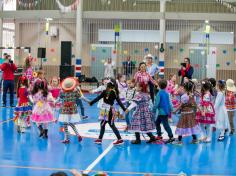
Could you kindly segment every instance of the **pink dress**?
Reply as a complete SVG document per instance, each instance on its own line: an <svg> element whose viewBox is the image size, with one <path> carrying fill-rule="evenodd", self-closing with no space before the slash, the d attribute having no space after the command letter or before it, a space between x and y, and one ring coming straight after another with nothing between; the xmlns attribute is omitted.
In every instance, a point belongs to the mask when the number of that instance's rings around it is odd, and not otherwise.
<svg viewBox="0 0 236 176"><path fill-rule="evenodd" d="M176 96L177 95L177 91L175 89L175 85L173 81L169 80L167 86L166 91L171 95L171 99L173 106L173 108L177 108L179 106L179 102Z"/></svg>
<svg viewBox="0 0 236 176"><path fill-rule="evenodd" d="M213 104L211 100L211 96L210 93L209 93L205 94L205 95L201 97L199 108L201 110L197 110L196 117L197 122L203 124L215 124L216 120L215 122L215 112ZM205 112L205 115L200 112L203 111Z"/></svg>
<svg viewBox="0 0 236 176"><path fill-rule="evenodd" d="M32 96L32 97L34 104L33 110L32 113L32 119L31 117L32 122L39 123L45 123L54 122L55 120L53 116L53 112L51 106L49 104L50 99L53 100L51 93L49 93L47 97L44 97L42 93L43 92L39 92Z"/></svg>
<svg viewBox="0 0 236 176"><path fill-rule="evenodd" d="M58 87L51 87L50 91L52 95L55 100L58 99L59 95L60 97L60 91L62 90ZM56 108L60 108L61 106L61 102L57 102L56 104ZM53 107L53 106L52 102L48 103Z"/></svg>
<svg viewBox="0 0 236 176"><path fill-rule="evenodd" d="M25 75L30 82L31 84L33 81L33 71L32 67L30 67L26 69L25 74Z"/></svg>

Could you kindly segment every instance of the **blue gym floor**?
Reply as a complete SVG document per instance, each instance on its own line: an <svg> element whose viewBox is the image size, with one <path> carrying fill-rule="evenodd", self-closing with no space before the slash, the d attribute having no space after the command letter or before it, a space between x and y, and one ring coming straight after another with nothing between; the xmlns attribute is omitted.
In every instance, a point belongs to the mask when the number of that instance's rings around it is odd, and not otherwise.
<svg viewBox="0 0 236 176"><path fill-rule="evenodd" d="M188 175L236 175L236 135L231 137L227 136L225 142L217 142L218 132L213 134L213 139L212 143L206 144L199 144L195 145L189 144L191 138L184 139L184 146L149 144L145 144L143 141L141 145L132 145L129 141L125 141L125 144L120 146L112 146L111 150L92 168L91 175L100 170L108 171L108 175L135 175L145 173L153 173L153 175L177 175L182 172ZM49 176L51 173L62 170L68 173L70 169L85 170L110 146L112 140L104 140L101 146L93 143L94 139L86 138L79 144L75 137L71 137L71 143L67 145L60 143L64 136L59 133L59 128L58 124L51 124L49 128L49 140L39 139L38 134L38 130L34 124L25 134L17 134L12 120L13 116L13 109L9 108L0 108L0 176ZM97 122L97 118L98 110L96 106L90 107L84 103L86 113L90 118L81 123Z"/></svg>

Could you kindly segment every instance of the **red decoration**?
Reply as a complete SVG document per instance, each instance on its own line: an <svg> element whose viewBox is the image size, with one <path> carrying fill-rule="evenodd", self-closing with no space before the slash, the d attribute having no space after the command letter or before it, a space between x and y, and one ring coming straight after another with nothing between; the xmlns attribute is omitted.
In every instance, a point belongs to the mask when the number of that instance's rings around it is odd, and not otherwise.
<svg viewBox="0 0 236 176"><path fill-rule="evenodd" d="M113 54L116 54L117 53L116 50L113 50Z"/></svg>
<svg viewBox="0 0 236 176"><path fill-rule="evenodd" d="M216 51L212 51L212 54L216 54Z"/></svg>
<svg viewBox="0 0 236 176"><path fill-rule="evenodd" d="M92 58L93 63L96 59L95 57L92 57Z"/></svg>
<svg viewBox="0 0 236 176"><path fill-rule="evenodd" d="M198 64L194 64L195 69L196 68L200 68L200 65Z"/></svg>
<svg viewBox="0 0 236 176"><path fill-rule="evenodd" d="M53 48L50 49L51 52L55 52L55 49Z"/></svg>

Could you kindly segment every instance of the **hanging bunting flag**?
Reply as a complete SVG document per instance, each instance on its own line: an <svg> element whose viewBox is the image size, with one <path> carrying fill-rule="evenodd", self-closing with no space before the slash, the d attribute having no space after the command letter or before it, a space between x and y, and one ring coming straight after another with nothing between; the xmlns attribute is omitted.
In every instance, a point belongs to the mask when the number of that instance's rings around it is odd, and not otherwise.
<svg viewBox="0 0 236 176"><path fill-rule="evenodd" d="M79 4L79 0L75 0L72 4L68 6L64 6L60 1L61 0L56 0L56 2L59 8L62 13L67 13L73 11L71 10L76 10L77 8L78 2Z"/></svg>

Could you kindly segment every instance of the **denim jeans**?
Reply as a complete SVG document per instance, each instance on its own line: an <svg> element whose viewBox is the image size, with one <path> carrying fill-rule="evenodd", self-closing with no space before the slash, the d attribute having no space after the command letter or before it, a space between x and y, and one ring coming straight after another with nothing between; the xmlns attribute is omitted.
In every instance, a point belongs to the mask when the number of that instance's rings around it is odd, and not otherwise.
<svg viewBox="0 0 236 176"><path fill-rule="evenodd" d="M3 83L3 104L6 105L6 99L8 88L10 92L10 105L13 105L14 101L14 81L12 80L4 80Z"/></svg>
<svg viewBox="0 0 236 176"><path fill-rule="evenodd" d="M168 133L169 138L172 138L173 136L173 134L168 121L168 115L159 115L157 118L156 123L156 127L158 136L161 136L162 135L161 131L161 127L160 124L162 123L166 132Z"/></svg>

